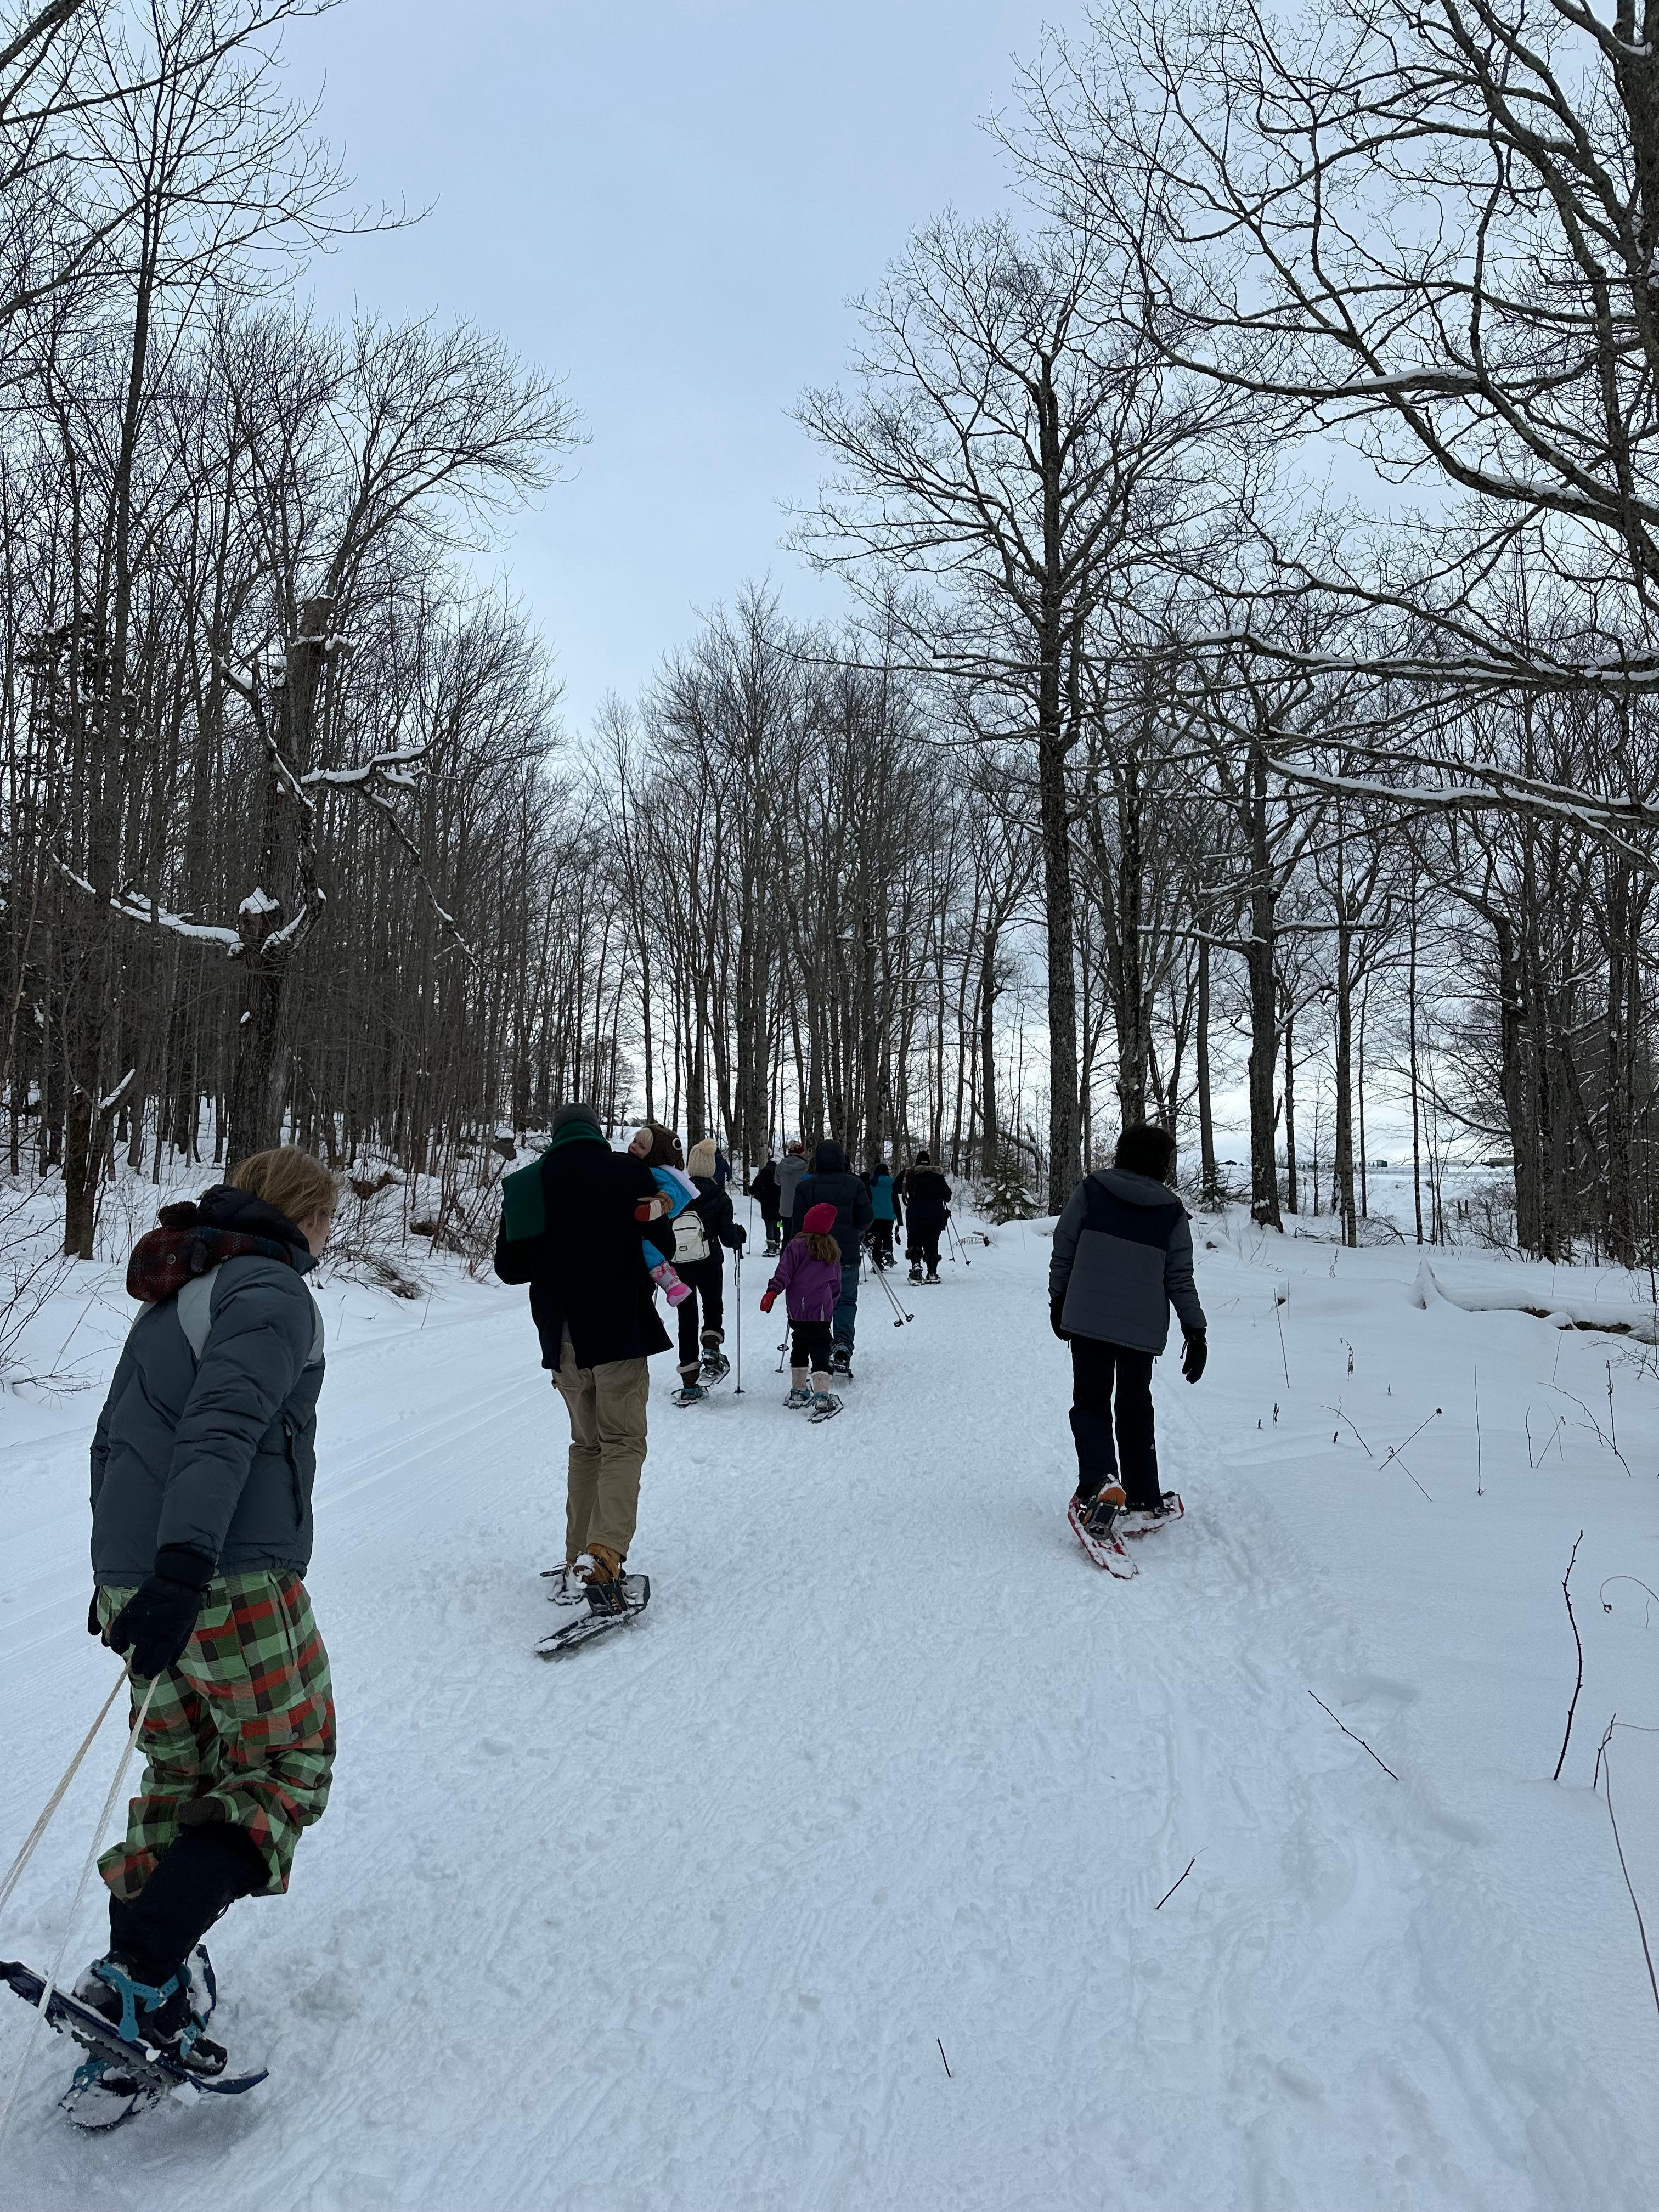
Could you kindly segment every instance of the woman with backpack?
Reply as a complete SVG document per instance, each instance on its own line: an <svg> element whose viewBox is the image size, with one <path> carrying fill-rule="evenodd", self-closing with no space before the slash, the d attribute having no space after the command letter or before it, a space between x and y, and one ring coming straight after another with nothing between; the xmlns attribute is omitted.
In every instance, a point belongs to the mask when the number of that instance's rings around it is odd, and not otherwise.
<svg viewBox="0 0 1659 2212"><path fill-rule="evenodd" d="M132 2039L167 2053L205 2078L223 2073L228 2053L204 2033L213 2002L202 1936L235 1899L284 1893L299 1835L327 1806L336 1747L331 1673L303 1580L312 1553L316 1408L324 1375L323 1318L304 1280L325 1246L337 1198L333 1175L305 1152L285 1146L252 1156L196 1202L169 1205L131 1253L127 1292L141 1303L98 1421L91 1451L93 1601L87 1627L131 1660L135 1727L146 1765L125 1835L98 1863L109 1892L110 1947L84 1973L74 1993ZM103 2094L135 2095L112 2073L97 2085Z"/></svg>
<svg viewBox="0 0 1659 2212"><path fill-rule="evenodd" d="M723 1247L740 1253L746 1240L745 1231L734 1221L732 1197L716 1177L716 1146L710 1138L692 1146L686 1167L698 1196L674 1218L673 1268L691 1294L678 1306L680 1390L674 1395L676 1405L690 1405L707 1396L708 1385L724 1378L730 1366L723 1352Z"/></svg>

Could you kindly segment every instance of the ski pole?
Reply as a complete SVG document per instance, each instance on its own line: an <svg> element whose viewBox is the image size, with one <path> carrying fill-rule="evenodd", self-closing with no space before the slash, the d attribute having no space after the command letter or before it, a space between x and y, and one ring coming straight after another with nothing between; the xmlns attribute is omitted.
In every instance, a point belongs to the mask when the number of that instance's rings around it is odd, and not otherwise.
<svg viewBox="0 0 1659 2212"><path fill-rule="evenodd" d="M735 1313L735 1361L736 1378L733 1397L744 1395L742 1381L741 1264L742 1250L740 1247L734 1251L733 1297Z"/></svg>
<svg viewBox="0 0 1659 2212"><path fill-rule="evenodd" d="M878 1279L896 1316L894 1324L896 1328L902 1328L905 1322L914 1320L914 1316L903 1309L902 1304L886 1279L886 1274L884 1271L878 1273Z"/></svg>
<svg viewBox="0 0 1659 2212"><path fill-rule="evenodd" d="M970 1267L972 1263L967 1256L963 1242L952 1218L947 1215L947 1226L956 1244L964 1267Z"/></svg>

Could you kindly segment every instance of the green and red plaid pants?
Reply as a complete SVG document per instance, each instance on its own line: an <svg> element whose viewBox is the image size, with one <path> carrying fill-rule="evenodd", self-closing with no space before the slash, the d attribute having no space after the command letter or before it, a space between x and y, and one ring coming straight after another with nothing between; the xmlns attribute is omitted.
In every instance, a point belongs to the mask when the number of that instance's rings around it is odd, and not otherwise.
<svg viewBox="0 0 1659 2212"><path fill-rule="evenodd" d="M179 1827L181 1808L202 1804L185 1821L222 1818L242 1829L264 1856L270 1876L258 1895L285 1892L300 1831L321 1817L328 1799L335 1749L335 1719L329 1663L301 1578L293 1571L217 1577L208 1585L194 1633L178 1664L158 1677L138 1742L147 1759L139 1794L130 1801L126 1838L99 1859L105 1883L123 1899L136 1899ZM132 1591L101 1588L99 1616L106 1626Z"/></svg>

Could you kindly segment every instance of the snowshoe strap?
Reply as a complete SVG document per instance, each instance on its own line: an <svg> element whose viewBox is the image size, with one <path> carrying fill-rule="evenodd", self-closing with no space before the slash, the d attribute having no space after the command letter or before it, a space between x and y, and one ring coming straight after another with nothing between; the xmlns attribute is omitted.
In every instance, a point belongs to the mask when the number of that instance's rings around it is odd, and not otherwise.
<svg viewBox="0 0 1659 2212"><path fill-rule="evenodd" d="M142 2042L137 2022L136 2000L143 1998L148 2010L157 2011L180 1987L179 1972L176 1970L160 1986L140 1982L126 1974L110 1960L95 1961L92 1972L119 1996L123 2010L117 2032L124 2041L136 2045ZM192 2027L180 2041L178 2055L182 2056L200 2030L192 2021Z"/></svg>

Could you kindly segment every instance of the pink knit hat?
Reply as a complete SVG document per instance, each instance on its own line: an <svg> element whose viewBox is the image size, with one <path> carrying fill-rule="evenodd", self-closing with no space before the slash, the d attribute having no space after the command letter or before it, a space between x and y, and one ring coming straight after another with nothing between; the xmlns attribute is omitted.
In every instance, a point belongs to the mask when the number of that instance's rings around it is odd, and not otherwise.
<svg viewBox="0 0 1659 2212"><path fill-rule="evenodd" d="M805 1234L825 1236L832 1234L835 1229L837 1217L836 1207L826 1202L814 1205L808 1209L804 1218L803 1227Z"/></svg>

